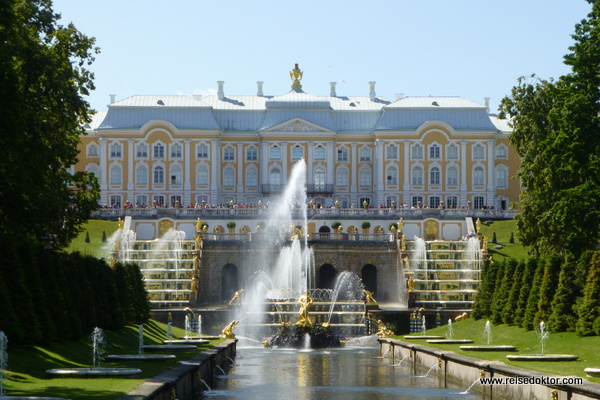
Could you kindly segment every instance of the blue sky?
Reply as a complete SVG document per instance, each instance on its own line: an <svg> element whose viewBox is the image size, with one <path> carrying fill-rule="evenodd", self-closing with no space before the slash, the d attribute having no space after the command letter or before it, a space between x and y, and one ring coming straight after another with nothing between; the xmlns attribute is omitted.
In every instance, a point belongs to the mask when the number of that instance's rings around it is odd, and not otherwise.
<svg viewBox="0 0 600 400"><path fill-rule="evenodd" d="M303 91L315 95L329 95L329 82L338 82L336 94L347 96L369 95L369 81L376 81L376 94L394 100L396 92L411 96L460 96L483 104L483 97L490 97L491 112L495 112L502 97L509 94L518 77L534 73L543 78L556 78L568 72L562 61L571 43L575 24L587 16L592 7L584 0L505 0L498 2L487 0L382 0L375 1L341 0L244 0L209 1L203 0L54 0L54 10L62 14L62 24L72 22L84 34L95 37L101 52L90 69L95 73L96 90L88 99L94 109L105 110L111 93L119 100L134 95L202 94L215 91L219 80L225 81L225 95L256 95L256 81L264 81L264 95L282 95L290 91L289 72L297 62L304 73Z"/></svg>

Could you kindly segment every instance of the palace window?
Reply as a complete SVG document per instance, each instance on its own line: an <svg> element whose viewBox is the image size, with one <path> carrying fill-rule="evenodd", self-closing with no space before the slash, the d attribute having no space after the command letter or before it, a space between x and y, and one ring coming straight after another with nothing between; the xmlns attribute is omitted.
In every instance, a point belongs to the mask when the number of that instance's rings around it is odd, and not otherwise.
<svg viewBox="0 0 600 400"><path fill-rule="evenodd" d="M446 153L447 159L452 160L456 160L459 158L458 153L459 155L458 146L455 144L451 144L447 146Z"/></svg>
<svg viewBox="0 0 600 400"><path fill-rule="evenodd" d="M158 143L154 145L153 150L153 158L156 159L163 159L165 156L165 147L162 143Z"/></svg>
<svg viewBox="0 0 600 400"><path fill-rule="evenodd" d="M121 158L122 156L122 145L119 143L112 143L110 146L110 158Z"/></svg>
<svg viewBox="0 0 600 400"><path fill-rule="evenodd" d="M473 185L480 186L485 185L485 176L484 169L481 167L476 167L473 172Z"/></svg>
<svg viewBox="0 0 600 400"><path fill-rule="evenodd" d="M325 160L325 148L321 146L318 146L314 148L314 159L317 160Z"/></svg>
<svg viewBox="0 0 600 400"><path fill-rule="evenodd" d="M340 168L337 170L336 179L336 185L339 187L347 187L348 185L348 170L345 168Z"/></svg>
<svg viewBox="0 0 600 400"><path fill-rule="evenodd" d="M360 161L363 162L370 162L371 160L371 149L367 147L362 147L360 150Z"/></svg>
<svg viewBox="0 0 600 400"><path fill-rule="evenodd" d="M319 167L315 169L314 174L314 183L315 187L321 188L321 189L325 187L325 171L324 169Z"/></svg>
<svg viewBox="0 0 600 400"><path fill-rule="evenodd" d="M414 144L411 149L412 151L411 155L412 159L423 159L423 146L419 144Z"/></svg>
<svg viewBox="0 0 600 400"><path fill-rule="evenodd" d="M303 158L304 154L304 151L302 147L298 145L295 146L291 148L291 157L292 161L297 161Z"/></svg>
<svg viewBox="0 0 600 400"><path fill-rule="evenodd" d="M458 184L458 171L457 167L453 166L448 168L447 175L447 185L450 186L457 186Z"/></svg>
<svg viewBox="0 0 600 400"><path fill-rule="evenodd" d="M95 143L91 143L87 148L87 157L91 158L92 157L97 157L99 156L98 147Z"/></svg>
<svg viewBox="0 0 600 400"><path fill-rule="evenodd" d="M430 171L430 185L440 185L440 169L437 167L432 167Z"/></svg>
<svg viewBox="0 0 600 400"><path fill-rule="evenodd" d="M144 165L139 165L136 169L136 184L139 185L147 185L148 183L148 170L146 166Z"/></svg>
<svg viewBox="0 0 600 400"><path fill-rule="evenodd" d="M224 169L223 174L223 183L224 187L230 188L234 187L235 183L235 173L233 169L234 168L228 167Z"/></svg>
<svg viewBox="0 0 600 400"><path fill-rule="evenodd" d="M257 187L258 185L258 174L257 169L252 167L247 170L246 175L246 186L251 187Z"/></svg>
<svg viewBox="0 0 600 400"><path fill-rule="evenodd" d="M348 161L348 152L347 148L343 147L342 147L337 150L337 161Z"/></svg>
<svg viewBox="0 0 600 400"><path fill-rule="evenodd" d="M281 185L281 172L278 168L274 168L270 171L269 178L269 184L272 185Z"/></svg>
<svg viewBox="0 0 600 400"><path fill-rule="evenodd" d="M478 160L482 160L485 158L484 155L484 146L481 144L476 144L473 148L473 159Z"/></svg>
<svg viewBox="0 0 600 400"><path fill-rule="evenodd" d="M386 172L387 178L387 184L390 185L397 185L398 183L398 172L396 168L394 167L388 167Z"/></svg>
<svg viewBox="0 0 600 400"><path fill-rule="evenodd" d="M165 175L164 168L161 166L157 166L154 168L153 177L153 183L156 184L160 185L164 184L164 173Z"/></svg>
<svg viewBox="0 0 600 400"><path fill-rule="evenodd" d="M396 145L392 144L386 147L386 159L398 159L398 148Z"/></svg>
<svg viewBox="0 0 600 400"><path fill-rule="evenodd" d="M446 199L446 208L457 208L458 206L458 196L447 196Z"/></svg>
<svg viewBox="0 0 600 400"><path fill-rule="evenodd" d="M429 148L429 159L440 159L441 157L441 150L439 145L437 144L432 144Z"/></svg>
<svg viewBox="0 0 600 400"><path fill-rule="evenodd" d="M421 167L417 166L412 169L411 174L411 181L412 185L414 185L418 186L423 185L423 170Z"/></svg>
<svg viewBox="0 0 600 400"><path fill-rule="evenodd" d="M171 175L170 184L173 185L181 185L182 183L182 170L180 165L176 165L171 168Z"/></svg>
<svg viewBox="0 0 600 400"><path fill-rule="evenodd" d="M209 171L208 166L204 165L202 165L197 168L196 183L198 185L202 185L202 186L210 184L209 183Z"/></svg>
<svg viewBox="0 0 600 400"><path fill-rule="evenodd" d="M226 161L234 161L235 159L235 151L233 147L231 146L226 146L224 149L223 155L223 159Z"/></svg>
<svg viewBox="0 0 600 400"><path fill-rule="evenodd" d="M208 149L209 151L208 145L204 143L199 143L196 148L197 152L197 158L200 159L208 159Z"/></svg>
<svg viewBox="0 0 600 400"><path fill-rule="evenodd" d="M121 167L117 165L113 165L110 169L110 177L109 179L110 185L121 185L122 181L122 178Z"/></svg>
<svg viewBox="0 0 600 400"><path fill-rule="evenodd" d="M270 148L270 160L281 160L281 148L277 146L274 146Z"/></svg>
<svg viewBox="0 0 600 400"><path fill-rule="evenodd" d="M371 182L371 172L369 168L362 168L359 173L359 183L360 187L369 187L372 185Z"/></svg>
<svg viewBox="0 0 600 400"><path fill-rule="evenodd" d="M175 158L179 159L182 158L182 145L179 143L173 143L171 146L171 158Z"/></svg>
<svg viewBox="0 0 600 400"><path fill-rule="evenodd" d="M140 159L144 159L148 157L148 144L146 143L138 143L136 146L136 158Z"/></svg>
<svg viewBox="0 0 600 400"><path fill-rule="evenodd" d="M252 146L246 149L246 160L249 161L257 161L258 159L258 150L256 147Z"/></svg>

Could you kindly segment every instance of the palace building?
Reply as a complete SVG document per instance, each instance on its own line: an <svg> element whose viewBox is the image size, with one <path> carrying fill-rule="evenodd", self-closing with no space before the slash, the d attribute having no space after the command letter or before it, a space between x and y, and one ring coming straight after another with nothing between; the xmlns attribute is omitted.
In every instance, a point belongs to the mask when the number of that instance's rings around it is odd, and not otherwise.
<svg viewBox="0 0 600 400"><path fill-rule="evenodd" d="M107 111L97 113L81 139L79 161L74 169L89 171L97 175L101 185L101 204L109 208L134 207L188 207L200 204L249 204L268 201L285 189L292 166L302 158L306 161L307 200L328 207L335 205L339 208L388 207L459 208L507 210L517 201L521 189L519 179L514 179L520 160L509 142L509 126L489 113L487 98L482 104L459 97L414 97L399 95L393 100L377 96L374 82L370 82L367 96L349 96L337 93L335 83L330 83L329 95L311 95L302 90L303 73L297 65L290 73L292 83L290 92L276 96L263 94L263 82L258 82L255 95L228 95L223 81L218 81L218 94L203 97L179 95L134 96L118 101L111 100Z"/></svg>

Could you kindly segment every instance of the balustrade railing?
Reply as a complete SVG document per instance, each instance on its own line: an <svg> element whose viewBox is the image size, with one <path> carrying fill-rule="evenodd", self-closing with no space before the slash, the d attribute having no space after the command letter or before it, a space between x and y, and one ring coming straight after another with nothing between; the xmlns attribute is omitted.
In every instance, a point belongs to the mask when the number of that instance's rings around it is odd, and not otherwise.
<svg viewBox="0 0 600 400"><path fill-rule="evenodd" d="M425 215L429 217L467 217L501 219L513 219L519 210L465 209L438 209L416 208L402 208L398 209L388 208L309 208L305 211L309 217L337 218L346 217L421 217ZM268 207L259 208L233 207L208 207L204 208L105 208L99 209L92 214L92 218L105 218L129 216L146 217L164 216L175 217L258 217L270 215L272 210ZM300 218L303 214L303 210L292 210L292 218Z"/></svg>

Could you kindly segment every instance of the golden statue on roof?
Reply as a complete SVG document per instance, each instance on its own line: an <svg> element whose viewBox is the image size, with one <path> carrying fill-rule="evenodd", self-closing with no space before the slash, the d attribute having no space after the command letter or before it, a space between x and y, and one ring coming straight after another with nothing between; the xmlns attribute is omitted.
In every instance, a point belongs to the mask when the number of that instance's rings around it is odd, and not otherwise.
<svg viewBox="0 0 600 400"><path fill-rule="evenodd" d="M293 89L302 87L300 83L303 77L303 72L299 69L298 64L296 62L295 67L291 72L290 70L290 77L293 81L292 88Z"/></svg>

